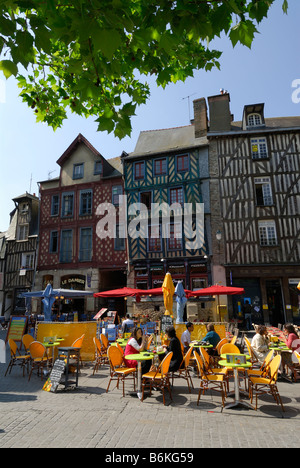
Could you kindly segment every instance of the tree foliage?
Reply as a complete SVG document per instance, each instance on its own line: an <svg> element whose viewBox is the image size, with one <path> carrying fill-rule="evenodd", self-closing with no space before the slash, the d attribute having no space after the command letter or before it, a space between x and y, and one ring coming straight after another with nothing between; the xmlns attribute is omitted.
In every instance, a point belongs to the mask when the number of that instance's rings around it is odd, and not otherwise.
<svg viewBox="0 0 300 468"><path fill-rule="evenodd" d="M238 42L250 48L259 23L266 17L271 6L275 0L228 0L224 1L188 0L74 0L0 0L0 67L5 77L16 76L22 98L36 113L37 121L45 121L56 130L67 116L68 109L81 116L97 116L98 131L113 132L120 139L131 133L131 117L135 114L136 106L146 102L150 92L144 77L155 74L157 85L164 87L171 82L184 81L199 69L210 70L214 67L220 67L219 60L221 52L210 48L211 41L225 32L235 47ZM287 0L283 0L283 10L287 11Z"/></svg>

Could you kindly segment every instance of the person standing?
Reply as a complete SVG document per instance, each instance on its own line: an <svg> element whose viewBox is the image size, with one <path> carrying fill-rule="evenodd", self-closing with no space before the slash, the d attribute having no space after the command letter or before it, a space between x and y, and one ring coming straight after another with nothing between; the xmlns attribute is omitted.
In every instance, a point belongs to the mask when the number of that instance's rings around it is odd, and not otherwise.
<svg viewBox="0 0 300 468"><path fill-rule="evenodd" d="M246 327L248 331L252 329L252 313L253 309L251 305L247 299L243 307L243 311L245 323Z"/></svg>

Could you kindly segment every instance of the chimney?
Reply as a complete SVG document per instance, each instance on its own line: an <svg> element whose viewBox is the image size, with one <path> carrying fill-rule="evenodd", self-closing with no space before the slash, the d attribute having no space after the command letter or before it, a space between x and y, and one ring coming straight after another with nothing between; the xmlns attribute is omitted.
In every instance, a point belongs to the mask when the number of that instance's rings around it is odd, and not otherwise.
<svg viewBox="0 0 300 468"><path fill-rule="evenodd" d="M208 125L207 111L207 107L205 98L201 98L193 101L194 113L194 124L195 138L199 138L207 135Z"/></svg>
<svg viewBox="0 0 300 468"><path fill-rule="evenodd" d="M219 95L208 97L209 110L210 124L210 129L209 127L210 132L225 132L231 130L231 123L232 119L229 102L230 102L230 94L225 92Z"/></svg>

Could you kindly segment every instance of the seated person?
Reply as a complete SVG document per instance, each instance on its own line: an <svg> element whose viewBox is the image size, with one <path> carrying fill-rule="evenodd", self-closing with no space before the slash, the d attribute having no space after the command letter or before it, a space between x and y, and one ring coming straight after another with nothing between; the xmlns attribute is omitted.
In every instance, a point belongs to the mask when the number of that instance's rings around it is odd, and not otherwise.
<svg viewBox="0 0 300 468"><path fill-rule="evenodd" d="M124 361L127 367L132 368L136 368L139 363L135 360L130 360L126 359L126 356L132 354L138 354L142 351L145 351L147 348L147 337L143 334L143 330L140 328L134 328L134 329L129 339L125 348L124 355ZM142 374L146 373L150 370L151 364L151 360L142 361Z"/></svg>
<svg viewBox="0 0 300 468"><path fill-rule="evenodd" d="M221 339L219 335L215 332L214 325L213 323L209 323L207 326L207 332L206 336L200 341L204 341L207 342L213 346L213 348L212 349L208 349L207 351L210 355L214 354L214 351L217 345L220 341Z"/></svg>
<svg viewBox="0 0 300 468"><path fill-rule="evenodd" d="M289 324L285 324L283 328L284 332L285 340L287 347L293 351L297 351L300 355L300 340L297 332L294 326L294 325L287 323ZM299 364L299 362L294 353L282 353L282 361L283 365L288 367L290 371L292 370L294 366Z"/></svg>
<svg viewBox="0 0 300 468"><path fill-rule="evenodd" d="M126 318L122 323L122 329L124 333L125 333L131 329L133 326L134 328L134 323L132 319L131 320L129 313L128 315L127 313Z"/></svg>
<svg viewBox="0 0 300 468"><path fill-rule="evenodd" d="M190 322L189 321L186 325L186 327L187 329L182 333L181 338L181 342L184 348L184 352L186 353L189 349L189 345L191 342L191 333L193 332L194 328L193 324Z"/></svg>
<svg viewBox="0 0 300 468"><path fill-rule="evenodd" d="M158 357L161 361L169 352L173 352L173 355L170 364L169 371L171 372L175 372L179 369L181 364L183 360L183 358L180 341L176 335L176 332L174 327L169 325L166 329L166 333L168 337L170 340L169 346L163 346L165 350L165 354Z"/></svg>
<svg viewBox="0 0 300 468"><path fill-rule="evenodd" d="M263 325L258 325L256 328L256 333L253 338L251 344L252 347L258 359L261 365L264 361L266 357L269 352L269 348L268 346L269 342L267 328Z"/></svg>

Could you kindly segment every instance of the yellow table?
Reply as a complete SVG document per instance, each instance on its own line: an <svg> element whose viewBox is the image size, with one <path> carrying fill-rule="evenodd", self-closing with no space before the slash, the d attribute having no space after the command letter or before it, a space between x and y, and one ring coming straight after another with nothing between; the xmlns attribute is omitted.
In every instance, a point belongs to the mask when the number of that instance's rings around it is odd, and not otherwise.
<svg viewBox="0 0 300 468"><path fill-rule="evenodd" d="M238 378L238 368L242 368L246 369L251 367L252 366L251 362L249 362L245 364L239 364L229 363L225 360L221 360L220 362L219 360L219 365L223 367L232 368L234 373L234 402L226 404L224 408L233 408L239 406L243 406L247 408L254 409L252 405L249 403L245 401L240 399L239 379ZM231 396L229 393L227 396Z"/></svg>

